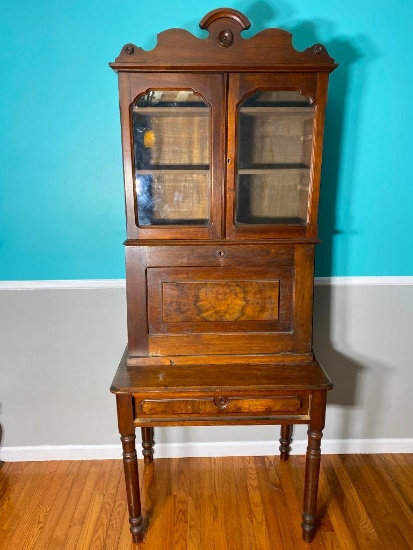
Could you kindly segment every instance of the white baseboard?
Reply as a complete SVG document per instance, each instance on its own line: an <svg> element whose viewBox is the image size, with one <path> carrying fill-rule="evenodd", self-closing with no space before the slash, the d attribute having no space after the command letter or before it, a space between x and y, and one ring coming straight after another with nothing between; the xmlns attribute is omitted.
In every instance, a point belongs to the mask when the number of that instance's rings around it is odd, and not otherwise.
<svg viewBox="0 0 413 550"><path fill-rule="evenodd" d="M77 445L6 447L0 448L0 460L6 462L65 460L84 460L121 459L121 449L120 445ZM207 457L242 456L270 456L278 453L278 441L250 441L248 442L223 442L155 444L155 457L160 458ZM362 454L385 453L413 453L413 439L377 439L343 440L322 440L322 454ZM303 440L295 440L292 445L291 455L305 455L307 442ZM140 453L138 448L138 457Z"/></svg>

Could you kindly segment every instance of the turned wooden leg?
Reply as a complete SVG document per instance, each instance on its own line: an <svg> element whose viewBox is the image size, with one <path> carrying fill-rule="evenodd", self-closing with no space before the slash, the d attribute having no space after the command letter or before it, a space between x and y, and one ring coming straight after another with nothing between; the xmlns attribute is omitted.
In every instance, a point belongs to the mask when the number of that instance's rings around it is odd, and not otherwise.
<svg viewBox="0 0 413 550"><path fill-rule="evenodd" d="M130 530L132 534L132 539L135 544L143 540L143 521L141 513L141 507L139 489L139 481L137 459L137 455L135 445L136 434L122 434L121 438L123 450L123 461L129 512L129 516Z"/></svg>
<svg viewBox="0 0 413 550"><path fill-rule="evenodd" d="M292 440L292 425L281 425L281 435L279 440L280 444L279 450L280 452L280 460L284 461L288 460L289 454L291 447L290 445Z"/></svg>
<svg viewBox="0 0 413 550"><path fill-rule="evenodd" d="M143 538L143 519L141 513L141 509L137 455L135 445L136 436L134 430L132 400L132 396L127 394L117 394L118 421L122 444L124 473L126 486L128 505L130 529L134 543L142 542Z"/></svg>
<svg viewBox="0 0 413 550"><path fill-rule="evenodd" d="M144 463L149 464L153 462L153 457L154 449L153 451L154 441L154 427L141 427L142 441L142 453L144 457Z"/></svg>
<svg viewBox="0 0 413 550"><path fill-rule="evenodd" d="M317 524L317 519L316 512L321 453L321 445L322 431L324 427L325 418L326 396L326 391L313 393L310 415L310 423L308 433L308 444L306 456L305 484L304 493L302 532L304 542L311 542L314 537Z"/></svg>

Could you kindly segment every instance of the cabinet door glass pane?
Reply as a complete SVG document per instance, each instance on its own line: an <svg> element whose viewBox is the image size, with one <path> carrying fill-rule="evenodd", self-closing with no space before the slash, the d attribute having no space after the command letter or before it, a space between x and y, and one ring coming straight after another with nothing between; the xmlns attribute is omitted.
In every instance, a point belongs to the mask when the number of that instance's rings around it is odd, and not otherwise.
<svg viewBox="0 0 413 550"><path fill-rule="evenodd" d="M135 188L139 226L168 225L187 225L210 226L210 207L211 185L210 166L211 162L210 139L210 107L200 95L190 91L165 91L153 90L138 98L132 106L132 117L134 149Z"/></svg>
<svg viewBox="0 0 413 550"><path fill-rule="evenodd" d="M314 108L307 97L296 91L262 91L250 96L239 105L238 112L237 174L236 187L236 224L286 224L307 225L311 157L314 120Z"/></svg>

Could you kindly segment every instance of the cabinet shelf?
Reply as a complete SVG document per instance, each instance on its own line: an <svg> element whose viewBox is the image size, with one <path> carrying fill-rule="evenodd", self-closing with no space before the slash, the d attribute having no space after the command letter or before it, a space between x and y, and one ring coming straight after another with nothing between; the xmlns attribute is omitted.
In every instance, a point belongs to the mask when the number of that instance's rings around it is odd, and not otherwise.
<svg viewBox="0 0 413 550"><path fill-rule="evenodd" d="M306 165L290 164L277 164L275 165L265 165L253 166L245 168L238 169L238 175L245 175L264 174L279 173L282 171L287 171L290 173L293 171L302 172L304 173L309 171L310 167Z"/></svg>
<svg viewBox="0 0 413 550"><path fill-rule="evenodd" d="M165 116L169 117L173 116L180 117L208 117L209 113L209 107L182 107L184 106L174 107L162 106L148 107L134 106L133 109L133 113L135 113L147 116Z"/></svg>
<svg viewBox="0 0 413 550"><path fill-rule="evenodd" d="M299 116L314 116L314 108L305 106L306 107L296 107L274 106L261 106L257 107L253 106L246 106L239 109L240 114L255 115L280 114L284 115Z"/></svg>
<svg viewBox="0 0 413 550"><path fill-rule="evenodd" d="M169 165L157 165L155 166L136 170L136 174L143 175L149 175L170 173L177 174L181 173L202 174L209 174L209 165L175 165L177 166Z"/></svg>

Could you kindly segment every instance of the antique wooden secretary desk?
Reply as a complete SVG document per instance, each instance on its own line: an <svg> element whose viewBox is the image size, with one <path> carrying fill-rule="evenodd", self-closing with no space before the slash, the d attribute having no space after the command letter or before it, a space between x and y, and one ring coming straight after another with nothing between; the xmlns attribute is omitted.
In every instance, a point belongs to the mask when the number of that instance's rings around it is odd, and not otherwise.
<svg viewBox="0 0 413 550"><path fill-rule="evenodd" d="M251 24L243 14L233 9L218 9L207 14L199 25L210 33L202 40L182 29L173 29L159 34L157 46L149 52L127 43L111 66L119 75L119 85L127 224L126 256L127 275L128 346L111 387L116 396L133 542L139 542L143 536L135 442L135 427L141 427L145 464L153 460L153 428L161 426L281 424L281 460L288 459L292 424L309 424L302 527L304 541L311 541L315 533L320 451L327 392L333 386L312 353L313 266L317 224L324 119L329 73L337 66L320 43L300 53L293 48L290 33L270 28L246 40L239 34Z"/></svg>

